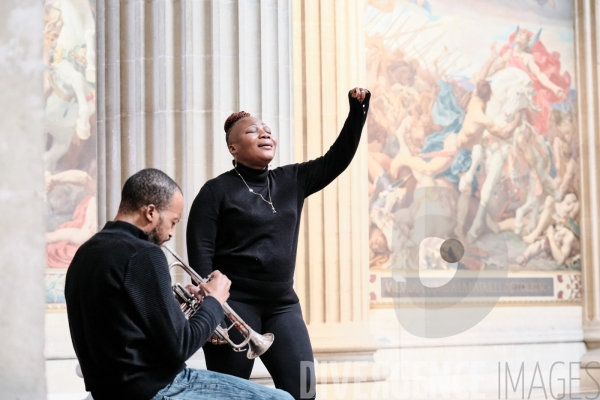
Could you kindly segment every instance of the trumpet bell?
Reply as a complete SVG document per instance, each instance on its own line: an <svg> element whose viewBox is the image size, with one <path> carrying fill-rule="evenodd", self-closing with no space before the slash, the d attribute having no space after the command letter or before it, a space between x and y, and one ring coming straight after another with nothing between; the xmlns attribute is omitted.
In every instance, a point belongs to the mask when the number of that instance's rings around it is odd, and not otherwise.
<svg viewBox="0 0 600 400"><path fill-rule="evenodd" d="M245 351L246 344L248 347L247 355L248 359L253 359L265 353L273 343L274 337L273 333L268 333L261 335L250 328L230 307L227 303L223 303L222 306L225 316L233 323L230 327L226 329L218 325L209 341L216 345L226 344L230 345L235 352L240 352ZM199 300L180 284L173 285L174 294L180 305L185 317L189 319L201 306L202 300ZM171 249L167 246L162 246L175 257L176 261L169 265L169 269L176 267L182 268L191 278L194 283L199 284L210 281L201 277L190 267L184 263L180 257ZM228 331L231 327L235 327L245 339L239 344L234 343L229 337Z"/></svg>
<svg viewBox="0 0 600 400"><path fill-rule="evenodd" d="M247 359L254 359L262 355L269 349L272 344L274 340L274 335L271 333L267 333L263 335L259 334L252 330L251 338L248 344L249 348L247 354Z"/></svg>

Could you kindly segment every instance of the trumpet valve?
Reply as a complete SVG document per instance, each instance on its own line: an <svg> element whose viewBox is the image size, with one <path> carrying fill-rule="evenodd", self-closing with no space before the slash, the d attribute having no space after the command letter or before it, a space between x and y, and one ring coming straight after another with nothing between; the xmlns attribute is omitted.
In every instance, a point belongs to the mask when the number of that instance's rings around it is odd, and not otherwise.
<svg viewBox="0 0 600 400"><path fill-rule="evenodd" d="M179 283L176 283L173 287L173 291L176 298L180 304L180 307L184 314L187 319L193 315L201 306L201 301L193 295Z"/></svg>

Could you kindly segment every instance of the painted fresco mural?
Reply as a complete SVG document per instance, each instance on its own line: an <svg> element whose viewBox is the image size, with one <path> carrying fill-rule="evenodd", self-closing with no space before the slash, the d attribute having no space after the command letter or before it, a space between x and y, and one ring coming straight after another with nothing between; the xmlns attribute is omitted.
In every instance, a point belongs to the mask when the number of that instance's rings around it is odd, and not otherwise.
<svg viewBox="0 0 600 400"><path fill-rule="evenodd" d="M96 72L95 63L95 0L46 0L44 20L44 52L45 128L46 146L44 156L46 180L45 194L46 218L46 299L49 307L62 307L64 303L64 280L67 268L77 248L97 231L96 184L96 138L95 115L96 110L95 93Z"/></svg>
<svg viewBox="0 0 600 400"><path fill-rule="evenodd" d="M529 271L580 270L579 185L578 131L576 118L573 10L572 1L546 0L369 0L365 11L368 87L374 91L368 125L370 220L370 268L391 269L394 231L413 228L396 224L404 196L420 188L435 187L449 189L448 203L458 223L448 235L461 241L468 250L469 243L500 235L507 244L509 270ZM438 253L406 267L418 269L447 269L447 263L441 262L438 242ZM463 268L480 270L486 268L485 262ZM474 200L481 208L470 206Z"/></svg>

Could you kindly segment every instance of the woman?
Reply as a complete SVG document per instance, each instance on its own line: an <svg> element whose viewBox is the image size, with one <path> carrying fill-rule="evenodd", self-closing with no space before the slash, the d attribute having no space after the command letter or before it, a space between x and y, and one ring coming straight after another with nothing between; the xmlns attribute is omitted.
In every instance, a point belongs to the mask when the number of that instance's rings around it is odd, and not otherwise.
<svg viewBox="0 0 600 400"><path fill-rule="evenodd" d="M218 269L232 280L229 304L243 320L259 333L271 332L276 337L273 345L261 358L273 378L276 387L285 390L297 399L309 390L315 377L309 374L306 382L300 382L301 361L313 362L313 355L310 340L302 316L298 298L293 289L293 282L300 220L304 199L325 187L346 169L355 154L367 115L370 94L366 89L356 88L349 92L350 111L340 135L325 156L300 164L292 164L271 170L267 168L275 155L277 140L262 121L242 111L231 115L226 121L224 126L228 148L233 157L233 169L209 181L202 187L191 208L187 230L187 245L190 264L203 278ZM228 346L219 346L208 343L203 346L208 369L248 379L252 370L254 360L248 360L245 353L236 353ZM233 328L229 333L237 343L242 336Z"/></svg>

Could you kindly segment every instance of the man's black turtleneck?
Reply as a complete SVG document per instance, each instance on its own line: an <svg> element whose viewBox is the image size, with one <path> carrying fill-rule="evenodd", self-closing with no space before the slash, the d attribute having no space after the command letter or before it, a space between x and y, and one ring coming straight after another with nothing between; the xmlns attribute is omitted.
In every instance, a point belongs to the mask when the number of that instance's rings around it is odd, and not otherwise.
<svg viewBox="0 0 600 400"><path fill-rule="evenodd" d="M149 241L148 235L134 225L121 221L112 221L79 248L71 263L66 276L65 293L71 339L84 376L86 390L91 391L95 400L112 399L149 399L166 386L185 368L185 361L197 351L209 338L224 315L221 304L214 298L207 295L200 310L187 321L184 316L171 290L171 280L165 255L159 247Z"/></svg>
<svg viewBox="0 0 600 400"><path fill-rule="evenodd" d="M260 197L250 192L234 169L206 182L192 204L187 227L187 245L190 264L201 276L206 277L212 270L221 270L232 282L230 299L240 301L257 301L264 300L293 303L299 301L293 289L293 281L301 213L305 198L327 186L348 167L357 149L368 110L370 93L361 104L349 96L350 112L336 141L324 156L304 163L288 165L271 170L255 170L238 163L237 169L251 189L269 201L268 181L272 201L276 213Z"/></svg>

